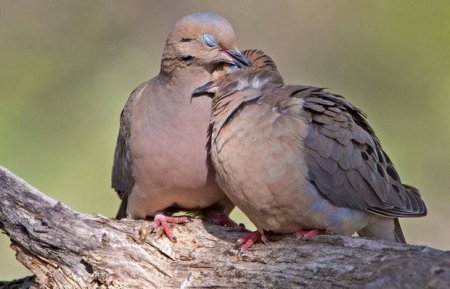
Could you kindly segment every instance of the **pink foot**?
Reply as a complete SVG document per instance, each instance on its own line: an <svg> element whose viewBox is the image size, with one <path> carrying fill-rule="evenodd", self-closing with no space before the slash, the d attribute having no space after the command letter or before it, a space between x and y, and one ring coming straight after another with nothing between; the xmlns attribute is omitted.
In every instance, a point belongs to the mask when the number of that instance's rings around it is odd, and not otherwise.
<svg viewBox="0 0 450 289"><path fill-rule="evenodd" d="M309 230L300 230L293 234L298 238L296 239L301 239L306 240L310 239L318 235L329 234L331 233L328 230L324 229L311 229Z"/></svg>
<svg viewBox="0 0 450 289"><path fill-rule="evenodd" d="M267 242L267 238L265 234L258 231L254 231L245 237L238 239L236 246L240 246L240 253L246 253L251 246L258 240L261 239L262 242L265 243Z"/></svg>
<svg viewBox="0 0 450 289"><path fill-rule="evenodd" d="M222 226L231 228L237 230L237 231L248 232L248 230L246 229L244 224L238 224L232 220L229 216L221 212L212 211L208 211L204 216L204 220L209 223Z"/></svg>
<svg viewBox="0 0 450 289"><path fill-rule="evenodd" d="M174 236L172 231L168 224L168 223L172 223L176 224L180 223L184 223L188 222L188 218L186 217L172 217L166 216L160 213L154 216L153 226L155 229L158 228L162 228L163 232L172 242L176 242L176 237Z"/></svg>

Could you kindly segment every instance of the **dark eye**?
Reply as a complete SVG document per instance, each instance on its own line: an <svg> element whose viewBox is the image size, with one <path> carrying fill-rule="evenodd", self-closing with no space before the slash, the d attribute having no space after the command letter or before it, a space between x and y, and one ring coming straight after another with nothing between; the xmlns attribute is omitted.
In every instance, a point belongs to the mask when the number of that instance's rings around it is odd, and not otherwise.
<svg viewBox="0 0 450 289"><path fill-rule="evenodd" d="M214 47L218 46L218 44L216 38L212 35L207 33L202 35L201 40L203 44L209 47Z"/></svg>

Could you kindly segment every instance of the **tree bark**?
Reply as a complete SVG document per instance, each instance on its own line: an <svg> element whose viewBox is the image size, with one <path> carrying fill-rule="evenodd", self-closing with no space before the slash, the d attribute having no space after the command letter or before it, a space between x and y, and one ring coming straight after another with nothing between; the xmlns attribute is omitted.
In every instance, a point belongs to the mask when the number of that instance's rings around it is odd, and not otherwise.
<svg viewBox="0 0 450 289"><path fill-rule="evenodd" d="M151 223L147 221L125 220L118 221L98 215L94 216L77 212L43 194L4 168L0 167L0 227L11 239L11 246L17 253L17 259L36 275L11 282L0 282L0 288L450 288L450 253L426 247L413 246L353 237L331 236L319 236L307 241L301 241L289 236L272 236L267 244L255 244L247 255L239 255L233 243L246 233L232 231L226 228L204 223L198 219L183 225L173 226L178 242L174 243L152 231Z"/></svg>

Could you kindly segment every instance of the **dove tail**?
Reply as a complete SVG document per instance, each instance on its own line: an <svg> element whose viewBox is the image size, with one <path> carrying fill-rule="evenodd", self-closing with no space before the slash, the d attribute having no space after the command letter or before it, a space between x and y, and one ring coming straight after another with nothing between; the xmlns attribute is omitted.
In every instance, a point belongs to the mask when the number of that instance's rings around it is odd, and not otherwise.
<svg viewBox="0 0 450 289"><path fill-rule="evenodd" d="M395 228L394 231L396 239L398 242L405 243L406 245L406 240L404 236L403 232L401 228L400 223L398 218L395 218L394 220L394 224Z"/></svg>
<svg viewBox="0 0 450 289"><path fill-rule="evenodd" d="M127 211L127 202L128 196L126 195L122 198L120 206L115 218L119 220L119 219L126 218L127 216L126 209Z"/></svg>

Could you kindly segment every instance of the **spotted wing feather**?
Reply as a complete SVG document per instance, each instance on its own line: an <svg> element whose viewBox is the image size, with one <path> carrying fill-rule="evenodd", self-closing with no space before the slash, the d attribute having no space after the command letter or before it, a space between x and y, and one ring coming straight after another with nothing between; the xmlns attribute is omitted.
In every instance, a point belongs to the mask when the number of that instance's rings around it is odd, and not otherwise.
<svg viewBox="0 0 450 289"><path fill-rule="evenodd" d="M305 138L305 157L308 167L308 178L318 189L321 194L334 204L341 207L348 207L371 212L380 215L390 217L409 217L426 215L427 211L419 192L416 188L402 184L400 178L391 161L382 148L380 143L373 130L367 122L364 113L340 96L329 93L319 88L303 86L293 86L291 97L301 97L304 101L302 115L309 126L309 130Z"/></svg>

